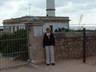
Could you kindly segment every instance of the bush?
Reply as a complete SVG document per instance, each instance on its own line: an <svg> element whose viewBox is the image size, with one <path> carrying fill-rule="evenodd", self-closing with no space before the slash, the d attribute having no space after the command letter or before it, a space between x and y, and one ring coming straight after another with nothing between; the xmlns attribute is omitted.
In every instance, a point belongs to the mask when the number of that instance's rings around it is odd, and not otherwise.
<svg viewBox="0 0 96 72"><path fill-rule="evenodd" d="M0 52L1 52L3 56L8 56L15 57L19 59L26 60L28 59L28 53L27 40L27 31L23 29L21 30L19 30L13 33L5 34L1 36L0 37Z"/></svg>
<svg viewBox="0 0 96 72"><path fill-rule="evenodd" d="M56 28L54 32L68 32L68 29L64 28L58 28L57 30Z"/></svg>

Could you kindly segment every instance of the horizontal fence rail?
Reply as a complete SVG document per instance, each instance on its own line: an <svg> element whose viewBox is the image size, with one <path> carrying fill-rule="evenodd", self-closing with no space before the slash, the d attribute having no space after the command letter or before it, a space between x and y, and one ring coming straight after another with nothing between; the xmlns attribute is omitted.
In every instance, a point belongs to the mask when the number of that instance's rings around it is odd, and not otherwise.
<svg viewBox="0 0 96 72"><path fill-rule="evenodd" d="M89 30L96 30L96 24L79 24L81 25L75 24L70 24L69 27L70 29L81 30L84 28L88 29Z"/></svg>

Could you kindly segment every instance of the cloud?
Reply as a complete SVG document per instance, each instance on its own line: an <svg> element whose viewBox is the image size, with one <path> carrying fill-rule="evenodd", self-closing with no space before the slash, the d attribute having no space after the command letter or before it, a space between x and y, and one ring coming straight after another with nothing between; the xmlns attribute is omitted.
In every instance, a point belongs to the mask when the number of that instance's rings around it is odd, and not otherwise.
<svg viewBox="0 0 96 72"><path fill-rule="evenodd" d="M46 7L46 0L31 0L30 4L32 4L32 7L37 8L41 8L45 9Z"/></svg>
<svg viewBox="0 0 96 72"><path fill-rule="evenodd" d="M46 13L46 0L1 0L0 3L0 21L1 19L0 23L5 19L17 17L28 15L31 14L29 15L38 16L36 15L42 16L44 15L45 17ZM78 23L79 19L81 14L83 14L85 19L84 18L85 22L90 23L96 23L95 18L96 20L96 12L95 14L96 10L96 0L91 0L93 1L89 0L55 0L56 6L56 15L59 16L69 16L71 20L70 23ZM29 10L29 4L31 4L30 7L30 13ZM87 20L91 18L92 19L91 21Z"/></svg>
<svg viewBox="0 0 96 72"><path fill-rule="evenodd" d="M60 0L62 1L58 0L55 0L56 5L59 6L59 5L62 6L66 5L66 3L73 2L71 3L77 4L81 4L88 3L92 3L96 2L96 0L91 0L93 1L89 0Z"/></svg>
<svg viewBox="0 0 96 72"><path fill-rule="evenodd" d="M61 9L63 9L68 12L68 11L70 12L73 11L71 12L75 11L86 10L94 9L96 6L96 1L94 0L93 1L87 0L81 1L83 0L64 0L60 2L58 1L60 0L57 0L56 3L57 7L56 5L57 9L63 8ZM58 7L58 5L59 5L59 6ZM60 5L61 5L61 6L60 7Z"/></svg>
<svg viewBox="0 0 96 72"><path fill-rule="evenodd" d="M1 0L0 2L0 6L2 6L6 4L9 0Z"/></svg>

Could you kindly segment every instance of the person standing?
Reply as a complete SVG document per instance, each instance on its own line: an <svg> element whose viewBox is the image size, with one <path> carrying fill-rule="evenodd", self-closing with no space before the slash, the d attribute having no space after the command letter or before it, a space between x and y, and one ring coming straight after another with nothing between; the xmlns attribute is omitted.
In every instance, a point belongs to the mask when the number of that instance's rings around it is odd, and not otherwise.
<svg viewBox="0 0 96 72"><path fill-rule="evenodd" d="M46 28L46 33L44 34L43 41L43 47L45 48L46 60L46 64L48 65L52 64L50 65L55 65L55 60L54 56L55 58L54 53L55 40L54 35L51 31L51 28L49 27Z"/></svg>

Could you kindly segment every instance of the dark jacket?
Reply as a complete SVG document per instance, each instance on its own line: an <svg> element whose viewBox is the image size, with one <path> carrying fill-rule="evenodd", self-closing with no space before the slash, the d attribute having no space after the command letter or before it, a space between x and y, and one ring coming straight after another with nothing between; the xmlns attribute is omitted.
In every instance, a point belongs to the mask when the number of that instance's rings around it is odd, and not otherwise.
<svg viewBox="0 0 96 72"><path fill-rule="evenodd" d="M53 45L55 46L55 41L54 34L52 33L50 33L50 37L49 39L46 33L45 32L43 39L43 47Z"/></svg>

